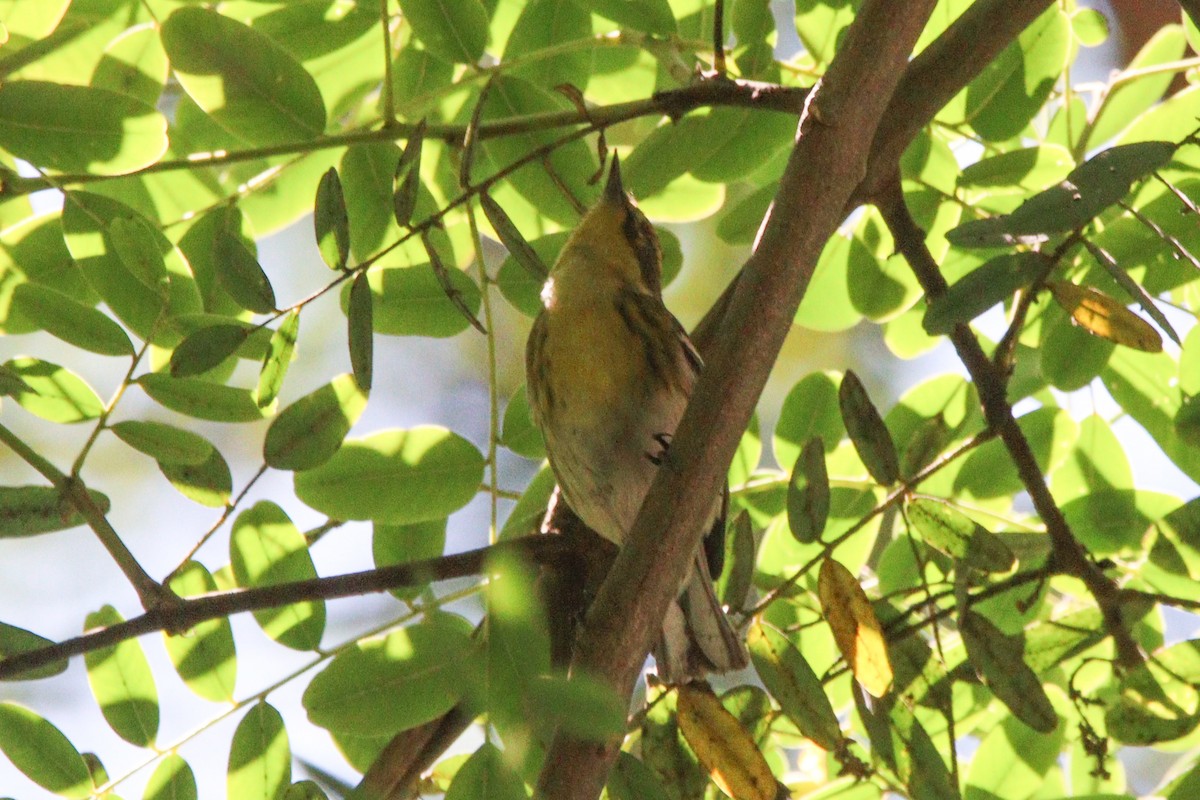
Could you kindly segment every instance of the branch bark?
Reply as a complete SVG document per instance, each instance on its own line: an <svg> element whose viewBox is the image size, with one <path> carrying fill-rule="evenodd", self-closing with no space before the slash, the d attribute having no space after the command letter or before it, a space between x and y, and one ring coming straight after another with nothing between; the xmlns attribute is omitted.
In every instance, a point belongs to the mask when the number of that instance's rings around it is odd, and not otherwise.
<svg viewBox="0 0 1200 800"><path fill-rule="evenodd" d="M990 428L996 432L1004 444L1039 516L1045 525L1053 546L1053 569L1081 579L1097 602L1116 647L1118 664L1130 669L1142 663L1142 655L1121 615L1122 591L1090 558L1086 550L1075 537L1051 492L1026 437L1019 427L1007 397L1007 377L1003 369L989 358L967 324L957 324L948 336L978 391L982 407ZM904 201L898 173L879 195L879 208L899 250L904 256L929 299L935 300L946 292L947 285L925 243L925 234L912 217Z"/></svg>
<svg viewBox="0 0 1200 800"><path fill-rule="evenodd" d="M605 681L622 697L628 697L664 615L699 543L710 499L720 490L728 465L786 335L822 248L843 218L852 194L866 175L871 142L917 38L935 4L930 0L899 4L883 0L868 0L852 23L838 55L808 101L795 145L756 250L745 266L721 329L721 335L631 532L584 623L572 667L573 673L589 673ZM560 731L553 741L538 783L537 797L547 800L591 800L599 795L618 743L601 744L574 738Z"/></svg>
<svg viewBox="0 0 1200 800"><path fill-rule="evenodd" d="M536 563L548 564L562 557L573 557L577 546L559 536L530 536L457 554L348 574L246 589L232 590L178 600L152 608L146 613L123 622L45 647L14 654L0 660L0 679L10 678L71 656L93 651L154 631L184 631L202 622L243 612L289 605L298 602L349 597L432 581L481 574L488 559L503 551L525 557Z"/></svg>

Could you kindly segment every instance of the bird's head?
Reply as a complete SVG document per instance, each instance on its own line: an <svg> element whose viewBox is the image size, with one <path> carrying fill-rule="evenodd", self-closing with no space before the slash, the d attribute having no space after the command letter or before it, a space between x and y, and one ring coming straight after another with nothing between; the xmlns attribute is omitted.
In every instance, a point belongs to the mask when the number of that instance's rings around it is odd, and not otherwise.
<svg viewBox="0 0 1200 800"><path fill-rule="evenodd" d="M656 296L661 294L661 247L654 228L623 187L618 158L614 155L605 189L598 203L587 212L571 236L557 265L584 263L612 271L619 281Z"/></svg>

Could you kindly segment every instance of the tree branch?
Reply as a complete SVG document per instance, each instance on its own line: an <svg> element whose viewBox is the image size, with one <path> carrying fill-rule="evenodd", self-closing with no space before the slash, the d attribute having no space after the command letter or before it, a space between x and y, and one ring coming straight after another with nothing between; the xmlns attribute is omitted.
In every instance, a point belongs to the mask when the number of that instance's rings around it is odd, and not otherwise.
<svg viewBox="0 0 1200 800"><path fill-rule="evenodd" d="M0 440L42 475L79 513L109 553L135 590L144 609L150 609L174 603L176 599L172 592L157 582L145 571L109 522L104 511L97 506L80 478L67 475L31 448L7 427L0 425Z"/></svg>
<svg viewBox="0 0 1200 800"><path fill-rule="evenodd" d="M536 535L525 537L457 554L336 576L200 595L153 608L138 617L49 646L15 654L0 660L0 679L11 678L62 659L114 645L122 641L155 631L184 631L202 622L243 612L284 606L299 602L342 598L482 573L489 558L505 552L525 557L536 563L551 563L572 553L572 545L561 537Z"/></svg>
<svg viewBox="0 0 1200 800"><path fill-rule="evenodd" d="M1116 647L1118 664L1130 669L1142 663L1142 655L1121 615L1122 592L1090 558L1086 550L1075 537L1051 493L1027 439L1019 427L1006 394L1007 376L988 358L967 324L957 324L948 336L977 388L986 420L1005 445L1036 510L1046 527L1053 546L1052 568L1081 579L1097 602ZM892 182L882 189L878 198L880 210L898 249L905 257L929 299L935 300L946 292L947 285L925 242L925 235L912 217L904 201L898 174L894 174Z"/></svg>
<svg viewBox="0 0 1200 800"><path fill-rule="evenodd" d="M661 115L677 118L695 109L713 106L726 106L778 111L799 114L809 89L749 81L703 80L682 88L657 92L649 98L587 109L573 109L484 122L478 126L478 138L483 140L585 124L601 128L644 116ZM378 129L324 136L293 143L206 154L190 154L182 158L161 161L129 174L116 176L86 173L57 175L50 181L43 177L24 177L6 172L0 174L0 198L19 196L46 189L78 186L162 172L220 166L286 155L304 155L321 150L339 148L360 144L407 139L415 131L417 124L398 123ZM461 147L469 126L461 124L431 124L426 127L426 137Z"/></svg>
<svg viewBox="0 0 1200 800"><path fill-rule="evenodd" d="M909 64L890 102L872 144L866 179L847 203L846 214L879 191L879 184L894 173L900 157L920 130L932 122L937 113L967 85L1042 12L1052 4L1053 0L977 0L936 39ZM718 324L724 316L738 280L736 276L693 331L692 339L702 356L706 357Z"/></svg>
<svg viewBox="0 0 1200 800"><path fill-rule="evenodd" d="M1011 43L1028 25L1053 4L1053 0L976 0L936 39L912 60L890 102L873 144L867 178L854 196L855 204L868 201L888 182L904 151L919 132L931 122L939 111L944 107Z"/></svg>
<svg viewBox="0 0 1200 800"><path fill-rule="evenodd" d="M733 454L788 330L823 246L839 225L852 193L865 176L871 140L934 3L928 0L899 4L883 0L867 0L851 25L834 62L809 99L796 142L757 248L745 266L721 329L722 333L629 536L586 619L571 670L597 676L628 698L667 608L691 563L710 511L710 499L718 494ZM536 795L547 800L591 800L598 796L618 743L596 744L559 732L550 747Z"/></svg>

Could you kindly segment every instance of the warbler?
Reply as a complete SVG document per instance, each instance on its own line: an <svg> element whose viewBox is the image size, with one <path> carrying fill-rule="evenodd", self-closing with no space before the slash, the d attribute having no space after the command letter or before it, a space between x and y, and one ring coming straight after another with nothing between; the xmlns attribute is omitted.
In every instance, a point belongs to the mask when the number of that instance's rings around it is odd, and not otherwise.
<svg viewBox="0 0 1200 800"><path fill-rule="evenodd" d="M568 238L541 292L542 308L533 325L526 349L527 392L533 419L543 433L549 460L564 498L584 523L603 537L621 546L630 530L690 396L703 363L681 325L662 302L661 247L654 228L623 188L618 161L614 158L603 195ZM746 666L748 656L716 598L706 554L698 548L692 567L665 619L655 654L659 674L667 683L678 683ZM714 560L719 561L723 539L727 490L712 498L708 539Z"/></svg>

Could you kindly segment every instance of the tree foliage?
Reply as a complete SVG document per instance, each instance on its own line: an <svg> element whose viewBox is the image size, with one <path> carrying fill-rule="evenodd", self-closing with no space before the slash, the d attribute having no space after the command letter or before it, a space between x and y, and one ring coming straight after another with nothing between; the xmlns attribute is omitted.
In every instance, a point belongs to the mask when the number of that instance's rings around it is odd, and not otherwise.
<svg viewBox="0 0 1200 800"><path fill-rule="evenodd" d="M496 348L504 313L533 316L542 279L615 149L628 186L655 224L705 222L718 238L746 253L779 191L784 193L798 125L837 125L818 87L870 0L857 3L671 0L249 0L209 4L170 0L0 0L0 335L41 333L0 365L5 474L30 476L0 487L0 537L13 549L35 536L98 537L142 605L77 610L84 635L64 642L0 621L0 678L50 681L80 654L104 722L142 757L98 753L54 725L51 709L0 701L0 752L35 785L62 797L196 797L195 772L159 724L173 714L145 651L159 647L192 693L221 705L197 735L228 751L228 797L320 797L352 786L298 764L274 692L299 687L308 719L358 773L419 751L432 768L420 789L452 798L525 797L561 756L559 737L611 746L595 760L617 798L883 798L1134 797L1121 753L1136 746L1193 752L1200 733L1200 644L1167 627L1164 611L1200 608L1200 498L1151 489L1143 448L1200 482L1200 266L1197 32L1192 20L1166 25L1102 84L1079 84L1079 57L1108 38L1105 16L1075 3L939 0L925 25L839 231L825 242L793 324L826 333L866 326L885 341L903 391L889 408L851 370L805 374L791 387L770 437L749 426L729 470L730 521L719 593L746 636L753 667L704 687L643 684L631 717L611 675L564 670L558 621L535 600L563 547L537 532L553 488L548 469L516 487L501 451L535 462L545 456L521 387L504 401ZM437 425L364 429L359 418L379 397L374 342L379 337L479 338L491 404L486 441ZM213 509L207 529L174 533L168 573L149 575L109 516L140 501L120 474L156 479L155 466L185 503ZM303 668L270 673L267 690L246 693L229 615L246 610L274 646L309 654ZM259 261L258 242L311 214L311 249L329 270L305 285ZM309 548L353 522L370 523L376 570L322 578ZM390 617L341 639L326 630L328 600L387 589L398 599ZM482 493L490 503L492 549L445 557L447 520ZM1152 789L1170 800L1194 796L1200 769L1187 754ZM961 369L918 380L905 364L949 341ZM678 274L689 227L662 227L665 282ZM440 753L473 720L488 728L487 741L465 757ZM305 329L315 304L337 298L345 330ZM327 375L304 354L335 339L347 369ZM260 500L255 486L274 473L292 473L294 490ZM721 302L696 337L701 346L720 336ZM62 425L85 431L68 452L54 438ZM298 508L327 520L308 532L293 523ZM199 549L216 535L229 542L224 558ZM1010 5L1031 22L1007 38ZM439 580L489 575L451 593ZM484 597L485 621L463 601ZM236 711L233 733L215 724Z"/></svg>

